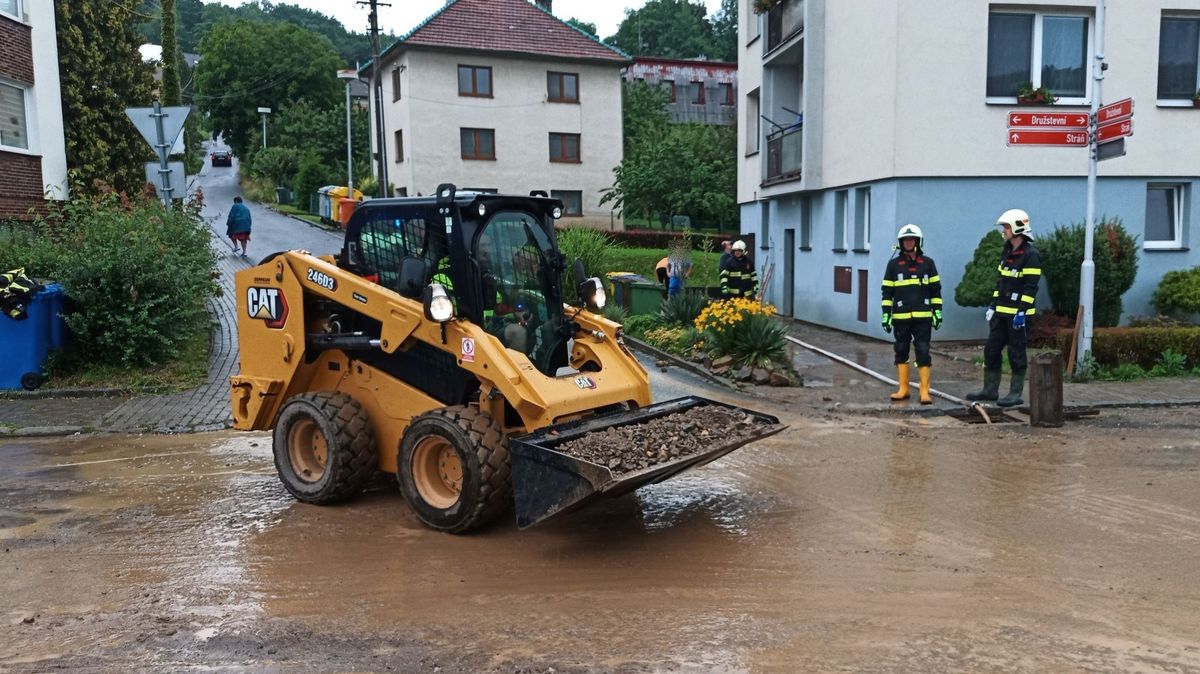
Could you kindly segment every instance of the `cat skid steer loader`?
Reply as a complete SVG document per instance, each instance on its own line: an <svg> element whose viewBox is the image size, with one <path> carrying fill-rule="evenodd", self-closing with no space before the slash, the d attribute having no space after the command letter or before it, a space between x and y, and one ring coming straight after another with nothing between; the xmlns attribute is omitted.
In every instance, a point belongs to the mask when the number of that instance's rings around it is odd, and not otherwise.
<svg viewBox="0 0 1200 674"><path fill-rule="evenodd" d="M230 379L235 429L272 430L275 464L284 487L300 501L325 505L351 497L379 470L397 475L403 496L423 524L454 534L479 528L514 506L521 529L602 496L624 493L713 460L746 443L782 430L776 418L740 409L759 423L748 437L730 439L715 428L711 447L623 472L558 450L567 441L699 407L732 407L694 396L652 405L648 374L623 343L620 326L602 317L604 286L575 263L577 305L564 305L565 258L557 249L554 225L563 204L541 192L520 196L466 192L444 183L435 196L369 200L358 207L348 224L341 251L321 257L302 251L278 252L236 276L241 372Z"/></svg>

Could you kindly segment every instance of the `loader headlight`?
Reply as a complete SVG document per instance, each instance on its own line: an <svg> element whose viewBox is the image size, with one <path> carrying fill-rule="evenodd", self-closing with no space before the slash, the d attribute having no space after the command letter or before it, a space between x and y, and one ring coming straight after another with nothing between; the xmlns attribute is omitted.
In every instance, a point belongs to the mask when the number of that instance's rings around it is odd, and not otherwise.
<svg viewBox="0 0 1200 674"><path fill-rule="evenodd" d="M480 217L484 217L486 213L486 205L483 203L478 203L478 214Z"/></svg>
<svg viewBox="0 0 1200 674"><path fill-rule="evenodd" d="M563 213L563 208L556 206L552 210L552 215L554 219L560 219Z"/></svg>
<svg viewBox="0 0 1200 674"><path fill-rule="evenodd" d="M578 289L580 298L590 310L596 313L600 312L604 307L606 303L606 292L599 278L594 277L586 280L581 284Z"/></svg>
<svg viewBox="0 0 1200 674"><path fill-rule="evenodd" d="M454 317L454 305L446 289L440 283L431 283L423 289L423 296L424 312L427 319L441 323L445 322Z"/></svg>

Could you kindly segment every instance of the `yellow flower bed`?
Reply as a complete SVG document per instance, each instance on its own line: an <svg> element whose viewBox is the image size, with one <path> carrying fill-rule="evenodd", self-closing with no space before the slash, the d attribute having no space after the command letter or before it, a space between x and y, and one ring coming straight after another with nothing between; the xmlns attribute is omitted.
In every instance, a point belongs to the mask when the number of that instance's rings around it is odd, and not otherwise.
<svg viewBox="0 0 1200 674"><path fill-rule="evenodd" d="M772 316L776 314L776 308L770 304L761 304L757 301L749 298L730 298L708 304L701 312L695 320L694 325L702 332L709 331L717 333L722 333L736 325L750 315L757 314Z"/></svg>

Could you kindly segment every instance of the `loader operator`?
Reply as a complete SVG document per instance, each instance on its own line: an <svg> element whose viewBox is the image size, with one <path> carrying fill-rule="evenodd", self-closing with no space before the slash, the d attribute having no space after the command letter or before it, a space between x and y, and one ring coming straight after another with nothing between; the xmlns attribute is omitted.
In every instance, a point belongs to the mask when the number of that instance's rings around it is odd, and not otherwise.
<svg viewBox="0 0 1200 674"><path fill-rule="evenodd" d="M1035 304L1041 273L1040 255L1034 245L1029 215L1021 209L1009 209L1002 214L996 224L1001 227L1005 242L998 269L999 274L991 305L986 309L985 317L989 325L989 333L984 352L984 386L980 391L968 394L966 398L973 401L996 401L999 407L1010 407L1023 404L1022 396L1027 368L1027 336L1026 327L1027 317L1035 314ZM1006 346L1012 373L1008 395L998 399L1002 368L1001 352Z"/></svg>
<svg viewBox="0 0 1200 674"><path fill-rule="evenodd" d="M483 310L483 327L485 331L499 338L506 348L510 348L528 354L532 351L534 340L533 331L526 327L530 317L527 305L518 302L506 303L500 288L496 288L494 308ZM492 269L494 247L489 236L480 236L476 254L476 258L482 271L491 273ZM440 284L453 296L454 287L450 269L450 261L448 256L443 256L439 261L431 282Z"/></svg>
<svg viewBox="0 0 1200 674"><path fill-rule="evenodd" d="M923 253L923 233L916 224L906 224L898 230L897 238L899 254L889 261L882 282L882 326L885 332L894 334L894 353L899 389L890 395L892 401L907 400L910 393L910 370L909 361L910 341L915 348L920 384L919 395L921 404L930 404L931 360L930 349L931 331L940 328L942 321L942 303L940 277L933 259Z"/></svg>

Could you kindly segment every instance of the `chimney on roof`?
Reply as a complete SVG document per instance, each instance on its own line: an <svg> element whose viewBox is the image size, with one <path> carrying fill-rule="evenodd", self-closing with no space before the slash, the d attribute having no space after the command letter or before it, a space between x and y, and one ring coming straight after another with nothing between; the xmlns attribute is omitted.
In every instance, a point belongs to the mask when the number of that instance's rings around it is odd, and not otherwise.
<svg viewBox="0 0 1200 674"><path fill-rule="evenodd" d="M535 4L540 8L546 12L552 14L552 0L535 0Z"/></svg>

